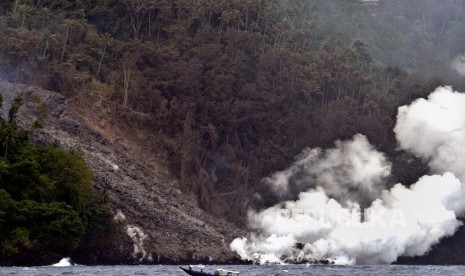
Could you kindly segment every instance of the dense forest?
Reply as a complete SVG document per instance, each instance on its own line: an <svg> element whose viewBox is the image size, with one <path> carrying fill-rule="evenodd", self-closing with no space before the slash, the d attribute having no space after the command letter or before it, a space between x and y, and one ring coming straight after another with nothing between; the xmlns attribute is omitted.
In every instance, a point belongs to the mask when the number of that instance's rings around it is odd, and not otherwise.
<svg viewBox="0 0 465 276"><path fill-rule="evenodd" d="M104 113L123 131L135 133L149 133L151 138L140 142L141 147L154 154L164 151L171 173L179 179L184 193L189 195L206 211L239 224L243 223L243 215L251 204L268 204L268 197L261 202L251 196L257 192L265 194L266 187L260 180L274 171L284 168L294 156L306 147L331 145L335 140L348 138L357 133L364 133L372 143L389 154L394 155L395 141L392 131L398 106L427 95L438 85L446 83L464 89L464 80L449 66L454 59L465 51L465 14L462 0L444 0L381 1L376 5L365 5L355 0L129 0L5 0L0 3L0 78L13 82L28 83L61 93L73 101L78 109ZM54 156L55 149L42 150L34 149L34 155ZM80 212L72 214L76 222Z"/></svg>

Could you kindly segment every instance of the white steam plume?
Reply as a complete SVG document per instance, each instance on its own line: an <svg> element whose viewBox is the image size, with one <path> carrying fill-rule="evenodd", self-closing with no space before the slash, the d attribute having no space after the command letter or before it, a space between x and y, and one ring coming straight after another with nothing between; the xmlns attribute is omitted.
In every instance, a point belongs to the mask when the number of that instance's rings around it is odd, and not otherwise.
<svg viewBox="0 0 465 276"><path fill-rule="evenodd" d="M399 108L396 127L394 129L401 148L408 150L428 162L429 166L433 172L438 173L449 171L455 174L463 181L465 180L465 94L453 91L451 87L438 87L427 99L418 99L409 106L404 106Z"/></svg>
<svg viewBox="0 0 465 276"><path fill-rule="evenodd" d="M286 170L274 173L271 177L265 179L265 182L270 184L276 194L290 193L295 194L318 186L323 187L327 195L338 200L344 200L348 199L359 202L371 201L379 196L380 192L384 188L383 183L385 177L389 175L391 170L391 165L383 154L375 150L365 136L359 134L354 136L352 140L346 141L336 141L335 148L323 151L321 148L309 149L305 149L297 158L294 164Z"/></svg>
<svg viewBox="0 0 465 276"><path fill-rule="evenodd" d="M443 237L452 235L460 224L454 212L463 212L463 209L454 209L463 198L464 191L460 181L449 172L441 176L425 176L409 189L399 184L382 194L364 213L365 219L362 220L359 206L354 204L346 209L333 199L328 198L322 189L300 193L299 200L286 202L281 205L274 206L259 213L249 213L250 226L255 229L257 234L252 235L248 238L235 239L230 247L243 258L253 260L261 263L272 262L328 260L343 264L374 264L393 263L400 255L409 256L422 255ZM303 248L299 249L295 247L296 243L303 243Z"/></svg>
<svg viewBox="0 0 465 276"><path fill-rule="evenodd" d="M452 68L456 70L456 72L462 76L465 76L465 56L463 55L458 55L454 60L452 63Z"/></svg>
<svg viewBox="0 0 465 276"><path fill-rule="evenodd" d="M144 241L147 237L147 236L142 230L142 229L136 226L132 225L127 225L127 234L133 241L134 250L132 254L134 258L139 260L139 262L142 262L145 258L147 256L147 252L144 248Z"/></svg>
<svg viewBox="0 0 465 276"><path fill-rule="evenodd" d="M331 176L336 182L330 181L333 185L329 185L324 181L318 180L318 168L326 175L326 164L344 164L341 175L367 175L378 176L365 178L357 184L357 177L351 178L342 177L340 182L341 189L356 194L360 188L362 195L366 193L366 187L378 187L390 167L381 153L377 152L358 134L352 141L336 143L336 148L325 152L308 150L300 157L292 167L269 178L268 182L277 187L287 188L293 178L307 177L311 180L298 180L317 183L316 187L312 187L300 193L297 200L283 202L260 212L250 211L248 216L250 228L254 231L246 238L238 238L231 243L231 249L238 253L243 259L249 259L260 263L273 262L308 261L328 260L337 263L379 264L395 262L399 256L418 256L424 254L443 237L453 235L462 222L456 218L464 214L465 208L465 188L462 183L465 179L465 153L461 146L465 145L465 95L455 92L449 86L436 89L427 100L419 99L410 105L399 108L398 120L395 130L401 148L408 150L427 161L434 172L442 175L424 176L408 188L398 183L389 190L383 190L365 211L360 208L360 197L337 193L338 176ZM365 143L369 146L357 147L364 153L358 153L354 156L376 156L365 160L378 160L381 162L366 162L367 166L353 166L341 160L350 160L354 151L344 150L349 144ZM336 159L327 158L336 152L343 155ZM371 172L359 172L360 167Z"/></svg>

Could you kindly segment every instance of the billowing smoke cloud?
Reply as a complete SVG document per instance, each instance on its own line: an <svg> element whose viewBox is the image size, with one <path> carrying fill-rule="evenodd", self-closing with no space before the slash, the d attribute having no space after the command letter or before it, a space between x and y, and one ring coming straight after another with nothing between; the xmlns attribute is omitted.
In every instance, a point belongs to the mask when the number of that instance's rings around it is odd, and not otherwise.
<svg viewBox="0 0 465 276"><path fill-rule="evenodd" d="M341 201L348 200L360 202L371 201L379 196L380 192L384 188L383 183L384 179L390 174L391 169L391 165L383 154L375 150L365 136L359 134L354 136L352 140L346 141L337 141L334 148L323 151L319 148L304 150L297 158L296 162L290 167L287 170L275 173L271 177L264 179L277 194L291 194L295 195L299 192L318 187L323 187L327 195Z"/></svg>
<svg viewBox="0 0 465 276"><path fill-rule="evenodd" d="M409 106L399 107L397 123L394 130L401 148L408 150L428 162L429 166L433 172L438 173L449 171L455 173L463 182L465 178L465 94L453 91L451 87L438 87L427 99L419 99L415 101Z"/></svg>
<svg viewBox="0 0 465 276"><path fill-rule="evenodd" d="M362 135L357 135L350 141L336 143L336 148L324 151L320 149L306 150L289 169L275 174L266 180L275 190L281 192L303 183L311 182L310 188L300 191L297 200L283 202L260 212L250 211L248 215L249 224L253 232L246 238L238 238L232 242L231 248L243 258L261 263L270 262L316 261L325 260L343 264L375 264L392 263L400 256L416 256L424 254L443 237L453 235L462 222L456 218L465 212L465 173L464 150L460 148L465 144L465 95L455 92L449 87L440 87L426 99L420 99L411 104L400 108L395 131L400 147L410 151L429 163L433 172L441 175L424 176L408 188L399 183L378 193L384 179L390 171L390 167L383 154L376 151ZM360 207L360 200L376 196L365 210ZM363 196L357 197L358 191Z"/></svg>
<svg viewBox="0 0 465 276"><path fill-rule="evenodd" d="M462 76L465 76L465 56L463 55L458 55L454 60L452 64L452 66L456 71L456 72Z"/></svg>

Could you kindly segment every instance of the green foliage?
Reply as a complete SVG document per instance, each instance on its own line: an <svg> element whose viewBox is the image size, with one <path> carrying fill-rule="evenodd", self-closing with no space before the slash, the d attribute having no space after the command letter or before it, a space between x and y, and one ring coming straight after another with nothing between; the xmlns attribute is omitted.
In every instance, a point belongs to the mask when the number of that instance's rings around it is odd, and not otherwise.
<svg viewBox="0 0 465 276"><path fill-rule="evenodd" d="M44 222L42 225L38 224L38 229L37 240L46 247L54 249L57 248L63 250L63 249L67 252L78 247L85 229L82 221L79 216L78 212L72 209L72 207L64 203L53 202L49 204L41 204L35 211L35 217L40 222Z"/></svg>
<svg viewBox="0 0 465 276"><path fill-rule="evenodd" d="M38 243L42 247L62 253L68 253L79 246L80 239L84 232L84 225L77 212L65 203L59 202L45 203L41 203L31 200L23 200L19 201L14 201L8 212L6 217L9 225L1 232L6 233L7 238L4 242L4 251L8 255L18 253L19 248L27 249L31 248L31 241Z"/></svg>
<svg viewBox="0 0 465 276"><path fill-rule="evenodd" d="M116 230L113 218L108 210L104 206L100 206L96 205L98 206L94 206L88 210L88 214L86 228L82 238L82 249L87 249L98 246L99 244L103 244L109 240L115 232Z"/></svg>
<svg viewBox="0 0 465 276"><path fill-rule="evenodd" d="M22 249L27 249L31 248L31 243L29 237L29 232L27 229L23 228L14 228L16 229L12 230L8 238L9 239L4 240L1 245L1 249L2 253L8 256L10 255L17 254Z"/></svg>
<svg viewBox="0 0 465 276"><path fill-rule="evenodd" d="M63 150L55 146L43 147L30 144L27 139L27 132L18 130L14 125L21 102L17 99L10 110L10 120L6 121L0 118L0 139L2 143L0 149L0 208L0 258L7 258L26 253L30 250L52 251L61 254L68 255L77 250L92 247L104 234L107 240L111 237L113 226L110 214L104 205L94 201L92 190L92 175L83 158L75 152Z"/></svg>
<svg viewBox="0 0 465 276"><path fill-rule="evenodd" d="M11 124L15 125L19 109L23 104L23 99L20 97L16 97L14 100L12 105L9 110L8 114L9 114L8 118L8 122Z"/></svg>
<svg viewBox="0 0 465 276"><path fill-rule="evenodd" d="M37 157L41 162L41 169L45 174L45 178L53 183L54 187L54 200L59 201L66 202L71 205L74 209L81 213L89 206L92 204L92 174L82 157L74 151L64 151L57 147L48 147L44 148L39 148Z"/></svg>
<svg viewBox="0 0 465 276"><path fill-rule="evenodd" d="M0 228L4 228L5 222L5 218L4 220L7 211L11 206L12 205L12 201L11 197L5 190L1 189L0 190L0 226L3 226Z"/></svg>
<svg viewBox="0 0 465 276"><path fill-rule="evenodd" d="M18 131L13 123L2 120L0 120L0 156L7 160L8 155L13 152L17 150L27 141L28 137L28 132L22 132ZM11 115L16 116L15 113Z"/></svg>

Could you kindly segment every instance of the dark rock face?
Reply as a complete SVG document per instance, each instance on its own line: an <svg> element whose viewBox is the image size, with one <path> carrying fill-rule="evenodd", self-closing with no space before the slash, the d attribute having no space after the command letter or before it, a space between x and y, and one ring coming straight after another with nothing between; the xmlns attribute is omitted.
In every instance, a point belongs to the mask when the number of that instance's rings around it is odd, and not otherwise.
<svg viewBox="0 0 465 276"><path fill-rule="evenodd" d="M112 144L82 119L77 112L72 111L66 98L62 95L35 87L4 82L0 82L0 92L4 99L2 116L6 116L11 102L17 96L24 97L25 103L19 112L20 126L27 128L39 117L43 117L45 128L33 134L32 139L34 143L45 145L57 144L61 147L79 152L85 159L94 174L96 193L107 192L111 209L119 226L116 241L103 250L75 256L75 261L82 264L143 263L175 263L184 261L219 262L228 262L236 257L229 249L229 243L236 237L242 235L236 226L211 216L189 201L179 188L179 182L167 172L152 169L126 151Z"/></svg>
<svg viewBox="0 0 465 276"><path fill-rule="evenodd" d="M453 237L449 237L445 238L437 245L433 247L431 251L430 251L423 256L411 257L404 257L400 258L397 262L398 264L419 265L461 265L465 264L465 227L461 226L458 230Z"/></svg>

